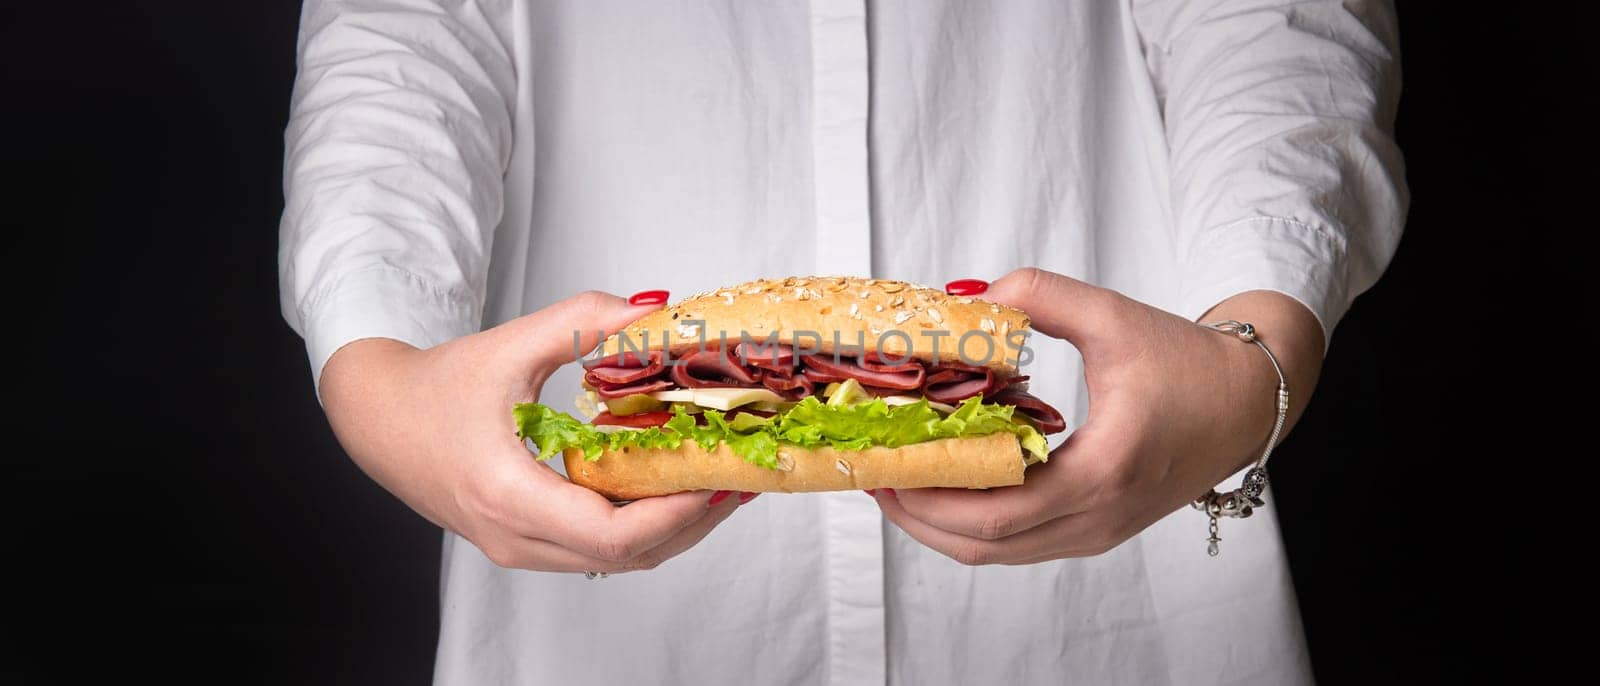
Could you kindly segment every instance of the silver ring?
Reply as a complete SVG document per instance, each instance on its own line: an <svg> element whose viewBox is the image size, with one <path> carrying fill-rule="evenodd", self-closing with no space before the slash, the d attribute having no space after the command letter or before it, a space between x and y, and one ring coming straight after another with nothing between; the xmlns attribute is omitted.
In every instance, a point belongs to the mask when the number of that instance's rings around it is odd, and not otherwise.
<svg viewBox="0 0 1600 686"><path fill-rule="evenodd" d="M590 580L607 578L610 574L606 572L584 571L585 578Z"/></svg>

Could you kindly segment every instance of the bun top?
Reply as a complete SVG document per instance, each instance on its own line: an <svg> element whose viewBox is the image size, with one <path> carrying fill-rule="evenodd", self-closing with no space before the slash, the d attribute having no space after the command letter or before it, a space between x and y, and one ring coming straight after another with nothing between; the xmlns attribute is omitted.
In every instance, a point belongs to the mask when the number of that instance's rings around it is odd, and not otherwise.
<svg viewBox="0 0 1600 686"><path fill-rule="evenodd" d="M985 367L1002 376L1015 375L1018 354L1031 321L1021 310L968 296L952 296L939 289L899 281L853 277L817 276L756 280L691 296L643 317L604 341L601 351L606 357L626 350L659 350L669 347L674 355L704 346L716 347L722 339L735 346L745 339L759 345L774 342L827 353L856 354L850 347L860 344L865 350L887 356L890 362L909 356L925 363L963 363ZM622 347L622 336L628 337L628 347Z"/></svg>

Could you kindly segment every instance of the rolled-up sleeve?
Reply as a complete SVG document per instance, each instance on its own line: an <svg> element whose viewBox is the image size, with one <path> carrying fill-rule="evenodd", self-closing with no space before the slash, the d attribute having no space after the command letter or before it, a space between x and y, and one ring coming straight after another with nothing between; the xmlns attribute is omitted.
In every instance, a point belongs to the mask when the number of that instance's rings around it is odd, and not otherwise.
<svg viewBox="0 0 1600 686"><path fill-rule="evenodd" d="M511 103L516 80L503 31L511 2L456 2L413 0L307 0L303 6L298 47L299 63L285 138L285 209L280 225L279 268L281 309L286 320L305 339L314 379L319 380L325 362L343 345L361 338L386 337L425 348L476 331L481 322L491 241L503 209L503 181L511 150Z"/></svg>
<svg viewBox="0 0 1600 686"><path fill-rule="evenodd" d="M1407 202L1402 157L1390 135L1399 93L1398 35L1392 7L1387 2L1247 0L1134 0L1135 22L1162 109L1170 158L1175 241L1181 273L1180 314L1193 319L1234 294L1259 289L1281 292L1308 306L1329 338L1355 297L1373 285L1391 260L1400 238Z"/></svg>

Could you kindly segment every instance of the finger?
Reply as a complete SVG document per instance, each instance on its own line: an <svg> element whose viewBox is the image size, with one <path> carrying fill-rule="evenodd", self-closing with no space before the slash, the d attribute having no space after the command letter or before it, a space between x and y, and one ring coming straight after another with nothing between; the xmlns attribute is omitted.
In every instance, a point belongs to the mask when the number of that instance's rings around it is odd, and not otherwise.
<svg viewBox="0 0 1600 686"><path fill-rule="evenodd" d="M1071 491L1078 485L1070 481L1057 484L1050 476L1063 471L1063 448L1058 448L1047 463L1030 468L1025 485L983 490L950 488L897 489L897 503L909 516L944 531L978 539L993 540L1009 536L1063 516L1087 509L1084 498L1078 497Z"/></svg>
<svg viewBox="0 0 1600 686"><path fill-rule="evenodd" d="M711 508L706 514L675 534L665 542L627 561L622 566L629 570L651 569L679 555L700 542L714 529L729 517L746 502L736 497L729 497Z"/></svg>
<svg viewBox="0 0 1600 686"><path fill-rule="evenodd" d="M1066 339L1080 349L1104 339L1109 332L1108 318L1120 304L1120 297L1113 291L1056 273L1030 267L1012 271L991 284L983 298L1021 309L1029 315L1032 329L1049 336Z"/></svg>
<svg viewBox="0 0 1600 686"><path fill-rule="evenodd" d="M1065 516L1015 535L993 540L987 540L954 533L935 527L912 516L893 497L880 490L875 497L886 517L914 539L934 550L965 565L1014 564L1029 560L1098 554L1114 545L1116 533L1104 524L1099 512L1092 511Z"/></svg>
<svg viewBox="0 0 1600 686"><path fill-rule="evenodd" d="M501 541L493 541L480 544L479 548L492 563L503 568L555 572L580 572L591 571L613 573L623 571L622 564L587 556L549 541L512 535Z"/></svg>
<svg viewBox="0 0 1600 686"><path fill-rule="evenodd" d="M711 508L709 491L697 491L640 499L619 508L598 493L572 483L541 463L536 467L527 467L528 478L522 481L521 493L508 496L516 506L511 528L524 536L550 541L591 557L614 562L623 562L662 544L706 514Z"/></svg>
<svg viewBox="0 0 1600 686"><path fill-rule="evenodd" d="M1134 459L1129 450L1136 445L1108 407L1106 416L1098 417L1078 429L1060 446L1051 452L1049 461L1028 468L1024 485L986 490L942 488L898 490L898 502L908 515L946 532L983 540L996 540L1031 529L1056 519L1101 507L1128 489L1135 475L1129 472Z"/></svg>
<svg viewBox="0 0 1600 686"><path fill-rule="evenodd" d="M631 305L627 299L599 291L585 291L513 321L507 330L516 339L513 344L535 363L554 366L572 362L597 347L604 337L613 334L644 315L661 307L660 303Z"/></svg>
<svg viewBox="0 0 1600 686"><path fill-rule="evenodd" d="M736 498L729 498L708 510L697 520L661 544L623 561L608 560L584 554L547 540L513 535L506 543L488 545L483 552L497 565L509 568L559 572L598 572L617 573L652 569L683 552L701 540L739 506Z"/></svg>
<svg viewBox="0 0 1600 686"><path fill-rule="evenodd" d="M1087 544L1069 548L1062 551L1004 563L1011 565L1028 565L1068 557L1085 557L1099 555L1116 548L1162 518L1166 514L1161 512L1146 512L1143 516L1130 519L1125 515L1105 516L1103 520L1114 523L1098 527ZM1121 507L1118 512L1127 509Z"/></svg>

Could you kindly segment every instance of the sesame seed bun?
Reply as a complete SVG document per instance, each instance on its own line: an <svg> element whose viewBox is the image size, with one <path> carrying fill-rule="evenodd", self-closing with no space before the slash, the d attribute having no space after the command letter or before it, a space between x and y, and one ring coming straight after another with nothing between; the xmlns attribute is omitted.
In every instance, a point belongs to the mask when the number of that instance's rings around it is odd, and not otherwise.
<svg viewBox="0 0 1600 686"><path fill-rule="evenodd" d="M668 347L675 356L698 348L702 343L715 347L722 331L731 345L741 342L741 333L758 344L771 341L794 346L796 332L815 332L821 341L806 333L799 338L800 345L827 353L862 342L866 350L899 359L907 355L928 364L944 362L976 362L1002 376L1016 375L1017 347L1029 328L1029 318L1020 310L974 297L949 295L939 289L893 280L825 276L757 280L694 295L644 317L602 342L601 354L614 355L624 350L620 337L627 336L632 349L659 350ZM973 333L959 352L956 347L969 332Z"/></svg>
<svg viewBox="0 0 1600 686"><path fill-rule="evenodd" d="M828 447L809 449L786 445L779 448L779 469L766 469L744 462L725 442L708 451L689 439L678 448L631 448L604 452L597 461L586 461L580 448L567 449L562 456L570 480L614 500L629 500L693 490L721 490L755 492L810 492L888 488L902 489L931 487L988 488L1023 484L1025 465L1017 438L1009 432L976 437L949 438L891 448L879 446L858 450L841 450Z"/></svg>

